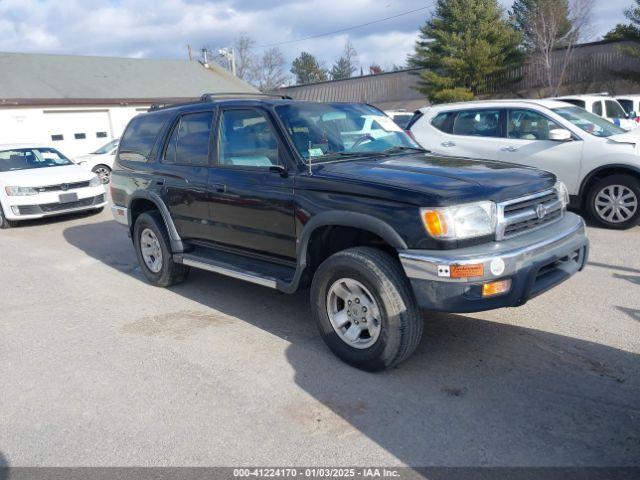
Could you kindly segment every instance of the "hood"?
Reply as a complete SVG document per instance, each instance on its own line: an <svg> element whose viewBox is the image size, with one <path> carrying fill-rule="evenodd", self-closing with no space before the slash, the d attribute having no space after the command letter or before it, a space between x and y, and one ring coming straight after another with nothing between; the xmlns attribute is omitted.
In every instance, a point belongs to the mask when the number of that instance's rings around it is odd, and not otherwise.
<svg viewBox="0 0 640 480"><path fill-rule="evenodd" d="M96 175L81 166L74 165L17 170L5 172L0 172L0 182L5 186L14 186L37 187L86 181L90 180Z"/></svg>
<svg viewBox="0 0 640 480"><path fill-rule="evenodd" d="M555 175L545 171L513 164L484 160L439 156L428 154L416 154L345 161L319 165L314 170L314 174L329 176L337 180L344 179L362 183L374 183L405 192L410 192L429 197L430 205L443 205L481 200L492 200L497 202L528 195L552 187L556 181ZM424 203L425 199L421 197L418 201Z"/></svg>
<svg viewBox="0 0 640 480"><path fill-rule="evenodd" d="M636 144L640 143L640 128L636 128L621 134L618 134L607 137L607 139L616 142L621 143L625 143Z"/></svg>

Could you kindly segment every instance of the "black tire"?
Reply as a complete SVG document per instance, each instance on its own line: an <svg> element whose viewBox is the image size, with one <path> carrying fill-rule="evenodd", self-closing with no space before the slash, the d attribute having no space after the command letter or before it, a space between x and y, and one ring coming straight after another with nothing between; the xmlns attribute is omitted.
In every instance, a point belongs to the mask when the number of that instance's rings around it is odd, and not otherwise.
<svg viewBox="0 0 640 480"><path fill-rule="evenodd" d="M102 184L106 185L110 182L111 168L104 164L100 164L92 167L92 172L99 176L101 180Z"/></svg>
<svg viewBox="0 0 640 480"><path fill-rule="evenodd" d="M158 211L151 211L140 214L135 222L133 232L133 239L136 255L143 272L149 282L158 287L168 287L183 282L186 278L190 270L188 266L174 262L169 239L164 222L161 215ZM153 272L146 264L143 257L141 247L141 236L145 229L151 230L157 239L161 250L162 256L161 269L157 272Z"/></svg>
<svg viewBox="0 0 640 480"><path fill-rule="evenodd" d="M640 182L635 178L628 175L618 174L606 177L596 182L589 190L586 201L586 207L589 214L593 221L600 226L611 229L616 229L620 230L632 228L640 223ZM608 211L598 211L596 203L602 192L609 188L607 187L622 186L629 190L635 194L636 208L635 213L630 217L622 221L621 216L614 219L620 221L610 221L602 215L608 215Z"/></svg>
<svg viewBox="0 0 640 480"><path fill-rule="evenodd" d="M416 302L408 280L398 261L384 251L367 247L356 247L336 253L322 263L313 277L311 288L311 301L312 313L322 337L325 342L335 355L350 365L366 371L378 371L395 366L407 359L419 344L423 331L423 320L421 312ZM365 287L370 292L377 304L380 315L380 334L372 345L363 349L353 347L339 336L330 321L327 303L327 297L333 283L343 278L354 279Z"/></svg>
<svg viewBox="0 0 640 480"><path fill-rule="evenodd" d="M11 228L15 226L15 222L7 219L6 218L3 211L1 205L0 207L0 229L6 229Z"/></svg>

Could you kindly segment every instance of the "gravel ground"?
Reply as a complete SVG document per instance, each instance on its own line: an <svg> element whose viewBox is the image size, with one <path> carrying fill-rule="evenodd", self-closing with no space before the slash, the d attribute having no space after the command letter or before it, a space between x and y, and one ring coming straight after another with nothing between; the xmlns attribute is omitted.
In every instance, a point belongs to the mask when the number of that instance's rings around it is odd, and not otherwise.
<svg viewBox="0 0 640 480"><path fill-rule="evenodd" d="M145 283L125 232L106 212L98 215L83 215L30 223L0 233L0 462L13 466L297 465L402 466L640 466L640 228L619 232L590 228L591 258L587 269L569 281L522 307L470 315L426 315L426 333L416 355L398 368L379 374L364 373L342 364L325 348L312 323L305 291L291 296L210 273L194 271L186 283L165 291Z"/></svg>

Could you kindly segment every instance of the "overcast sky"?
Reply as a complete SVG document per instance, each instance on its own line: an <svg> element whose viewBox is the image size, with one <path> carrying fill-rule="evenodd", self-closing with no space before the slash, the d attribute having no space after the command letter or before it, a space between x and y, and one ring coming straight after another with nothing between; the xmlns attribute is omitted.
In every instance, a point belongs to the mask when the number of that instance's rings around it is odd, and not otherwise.
<svg viewBox="0 0 640 480"><path fill-rule="evenodd" d="M0 0L0 51L60 53L115 56L167 58L186 58L188 43L196 51L205 44L217 47L231 44L240 34L248 34L262 45L297 39L388 17L410 10L432 5L434 0L240 0L214 1L192 0ZM342 50L346 40L350 39L359 54L359 61L366 69L374 61L385 67L403 63L414 44L418 28L429 17L432 7L418 12L341 34L280 46L290 62L302 49L313 53L329 66ZM596 0L593 15L595 40L617 23L624 22L622 11L632 4L632 0ZM513 0L499 0L507 9Z"/></svg>

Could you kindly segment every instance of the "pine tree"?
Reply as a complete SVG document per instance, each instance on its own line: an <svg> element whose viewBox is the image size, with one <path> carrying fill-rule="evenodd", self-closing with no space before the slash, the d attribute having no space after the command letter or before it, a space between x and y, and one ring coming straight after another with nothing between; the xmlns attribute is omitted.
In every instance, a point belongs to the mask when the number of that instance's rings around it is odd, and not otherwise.
<svg viewBox="0 0 640 480"><path fill-rule="evenodd" d="M483 81L488 75L502 73L520 64L521 60L521 53L518 47L521 37L505 19L503 13L496 0L437 0L435 14L420 30L419 40L416 42L415 53L409 57L409 66L424 69L419 75L418 90L435 103L472 99L479 89Z"/></svg>
<svg viewBox="0 0 640 480"><path fill-rule="evenodd" d="M330 75L333 80L337 80L350 78L357 69L357 52L351 43L348 41L346 42L342 56L336 61L331 70Z"/></svg>
<svg viewBox="0 0 640 480"><path fill-rule="evenodd" d="M324 81L328 79L327 72L319 63L313 55L307 52L302 52L299 57L298 57L293 61L291 71L296 77L297 85L306 84L320 81Z"/></svg>
<svg viewBox="0 0 640 480"><path fill-rule="evenodd" d="M509 14L511 22L515 29L522 34L522 45L525 50L529 51L536 47L536 38L539 34L535 30L537 22L535 18L540 18L546 20L553 17L557 24L555 35L555 43L554 48L563 46L566 42L566 37L572 29L572 25L569 15L569 0L515 0L511 10Z"/></svg>

